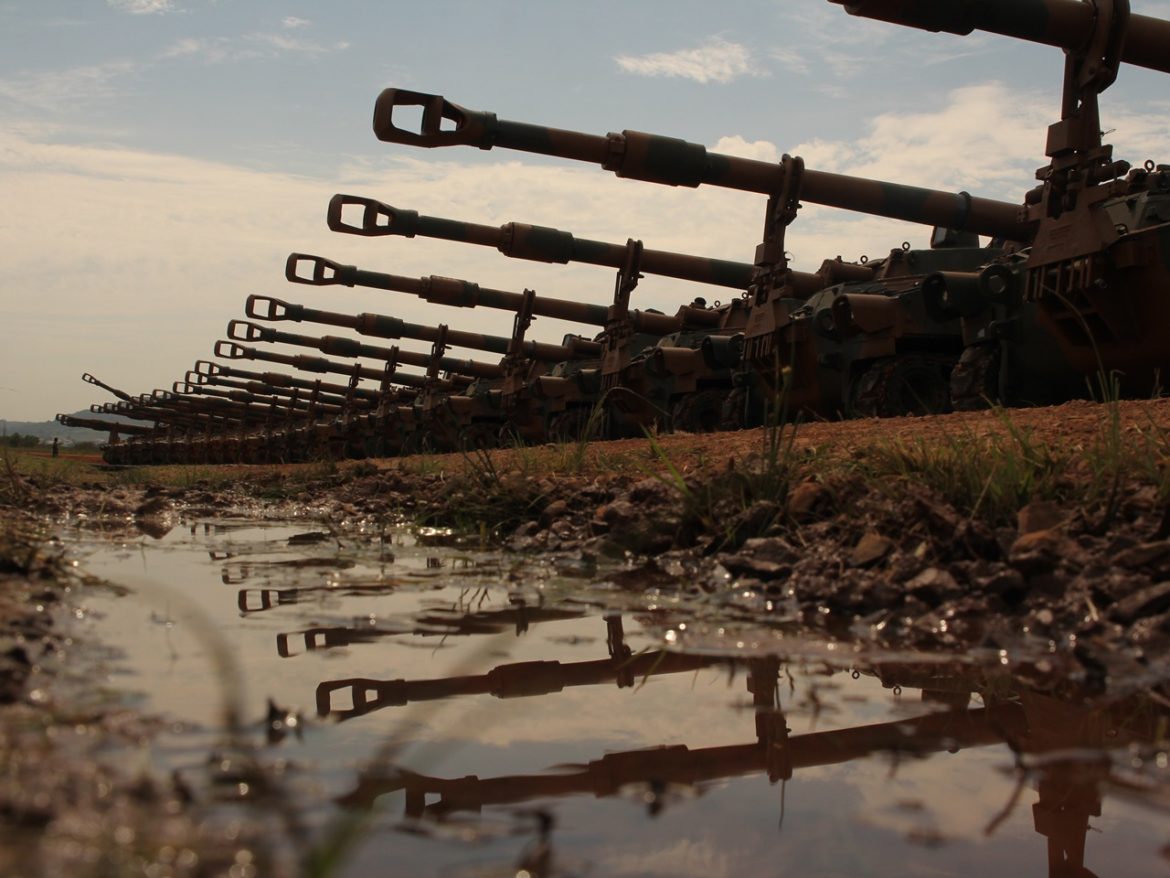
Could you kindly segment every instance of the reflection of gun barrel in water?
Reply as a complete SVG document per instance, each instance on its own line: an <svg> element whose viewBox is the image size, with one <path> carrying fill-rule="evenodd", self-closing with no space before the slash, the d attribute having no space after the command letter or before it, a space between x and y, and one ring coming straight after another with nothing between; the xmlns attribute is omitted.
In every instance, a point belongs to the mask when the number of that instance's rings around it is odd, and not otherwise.
<svg viewBox="0 0 1170 878"><path fill-rule="evenodd" d="M554 693L568 686L594 685L615 680L620 687L631 686L637 678L695 670L726 661L716 658L654 651L631 656L618 655L608 659L569 663L554 661L533 661L501 665L486 674L413 681L404 680L382 681L366 678L353 678L322 682L317 689L317 711L319 716L332 716L345 720L387 707L402 706L412 702L441 699L459 695L490 694L499 698L524 697ZM333 708L334 694L349 691L352 708Z"/></svg>
<svg viewBox="0 0 1170 878"><path fill-rule="evenodd" d="M1019 705L1007 704L964 711L933 714L918 718L797 736L771 742L771 748L782 747L783 754L769 753L769 742L691 749L682 744L610 754L588 763L582 770L541 775L483 778L471 776L450 780L401 771L390 778L367 778L340 801L347 806L369 806L377 797L396 790L406 790L408 816L420 816L427 811L477 810L486 805L513 804L539 798L584 794L600 797L613 795L626 785L641 783L694 785L707 781L771 771L778 754L789 770L841 763L884 751L922 753L956 750L1002 742L1006 730L1022 731L1023 715ZM424 805L427 794L440 796L439 803Z"/></svg>
<svg viewBox="0 0 1170 878"><path fill-rule="evenodd" d="M312 651L370 642L382 637L409 634L419 636L443 636L500 634L512 626L517 635L524 633L530 624L579 618L585 615L584 611L528 606L522 603L507 609L480 611L472 613L433 611L419 615L407 624L369 624L356 627L316 626L299 631L277 634L277 654L285 658L294 656L291 646L293 638L302 636L305 650Z"/></svg>

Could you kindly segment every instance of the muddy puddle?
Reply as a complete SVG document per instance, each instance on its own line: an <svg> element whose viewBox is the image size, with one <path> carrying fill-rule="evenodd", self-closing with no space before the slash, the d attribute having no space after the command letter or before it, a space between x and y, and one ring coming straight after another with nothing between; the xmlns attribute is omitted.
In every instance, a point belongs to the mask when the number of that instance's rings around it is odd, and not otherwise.
<svg viewBox="0 0 1170 878"><path fill-rule="evenodd" d="M116 541L76 533L83 568L129 591L87 595L87 623L111 651L103 668L108 686L171 724L138 758L176 779L197 799L220 801L239 819L263 823L293 857L340 837L356 839L330 874L687 876L818 875L1165 875L1170 868L1170 710L1138 686L1107 692L1089 675L1067 672L1055 644L1026 655L987 655L959 663L923 656L866 654L790 634L784 593L731 592L716 596L651 582L624 568L545 562L455 545L441 533L394 531L328 533L310 524L196 520L159 536Z"/></svg>

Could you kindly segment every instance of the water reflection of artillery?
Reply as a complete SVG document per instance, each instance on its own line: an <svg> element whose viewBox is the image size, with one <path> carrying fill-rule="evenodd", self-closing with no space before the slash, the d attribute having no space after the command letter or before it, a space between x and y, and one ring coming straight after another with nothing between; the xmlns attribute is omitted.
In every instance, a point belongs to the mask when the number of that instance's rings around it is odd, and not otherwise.
<svg viewBox="0 0 1170 878"><path fill-rule="evenodd" d="M1104 794L1109 788L1135 791L1132 777L1118 777L1114 754L1132 748L1165 751L1170 712L1164 699L1144 693L1107 699L1099 693L1089 696L1076 684L1065 682L1051 690L1023 684L1004 674L970 683L974 672L967 670L968 689L975 692L977 684L986 703L997 697L1018 704L1024 721L1022 729L1004 730L1004 743L1016 754L1020 783L1003 812L989 825L989 833L1011 814L1028 780L1033 780L1038 797L1032 807L1034 830L1047 839L1049 875L1064 878L1095 878L1084 865L1085 843L1092 817L1101 817ZM922 668L881 668L878 673L886 686L903 685L906 680L923 680ZM962 674L926 673L932 693L949 692L956 698ZM1126 763L1137 753L1128 753Z"/></svg>
<svg viewBox="0 0 1170 878"><path fill-rule="evenodd" d="M716 664L726 664L728 659L661 651L648 651L634 654L625 643L621 616L606 616L608 658L582 662L530 661L500 665L485 674L463 675L437 679L409 681L404 679L384 681L367 678L351 678L322 682L316 690L317 714L346 720L388 707L404 706L412 702L439 700L462 695L490 694L498 698L528 697L556 693L567 687L616 682L619 688L632 687L637 680L652 676L698 670ZM334 702L341 693L348 693L350 707L336 707Z"/></svg>
<svg viewBox="0 0 1170 878"><path fill-rule="evenodd" d="M405 585L412 585L416 581L408 574L391 578L381 574L371 579L348 578L327 581L323 584L277 588L247 588L237 591L237 606L241 613L250 614L323 597L355 597L391 594ZM221 580L226 584L241 584L256 575L260 578L270 578L270 572L317 567L328 572L353 568L355 562L327 559L304 559L293 562L266 562L241 564L231 567L226 564L221 572ZM398 630L389 633L403 633Z"/></svg>
<svg viewBox="0 0 1170 878"><path fill-rule="evenodd" d="M327 571L338 571L352 568L357 565L353 560L330 557L321 558L302 558L283 560L253 561L229 563L224 563L221 569L221 581L225 584L240 584L254 577L271 578L276 575L286 575L289 570L321 569Z"/></svg>
<svg viewBox="0 0 1170 878"><path fill-rule="evenodd" d="M1042 692L1001 672L990 677L969 666L883 664L869 669L888 689L921 691L924 703L949 707L907 719L791 736L778 700L779 660L761 657L747 662L747 687L753 698L756 740L741 744L692 749L682 744L607 754L583 765L515 776L446 778L429 776L394 766L373 766L340 801L350 807L370 807L378 797L394 792L404 792L406 817L441 819L452 813L579 795L607 797L635 790L654 815L675 789L697 789L717 780L763 774L772 782L790 779L799 769L848 762L881 753L918 757L990 745L1005 745L1015 754L1020 773L1019 785L1001 814L989 822L990 832L1011 814L1030 779L1038 795L1031 812L1035 831L1046 838L1050 876L1094 878L1083 862L1091 817L1101 816L1104 792L1118 783L1110 753L1140 742L1162 747L1170 711L1144 697L1097 704L1074 692ZM602 682L622 661L611 654L610 664L537 662L501 666L482 676L411 682L340 681L321 685L318 707L327 709L329 696L339 688L352 688L355 709L337 712L345 718L408 701L487 691L502 697L551 693L566 686ZM667 670L691 669L731 660L674 654ZM981 697L983 707L967 708L973 695Z"/></svg>
<svg viewBox="0 0 1170 878"><path fill-rule="evenodd" d="M527 631L531 624L580 618L586 611L528 604L522 597L511 597L509 607L468 612L443 608L426 611L415 616L408 622L361 620L350 626L315 626L298 631L277 634L277 652L285 658L294 656L293 641L302 637L305 651L314 651L376 641L384 637L405 635L424 636L459 636L500 634L511 628L519 636Z"/></svg>

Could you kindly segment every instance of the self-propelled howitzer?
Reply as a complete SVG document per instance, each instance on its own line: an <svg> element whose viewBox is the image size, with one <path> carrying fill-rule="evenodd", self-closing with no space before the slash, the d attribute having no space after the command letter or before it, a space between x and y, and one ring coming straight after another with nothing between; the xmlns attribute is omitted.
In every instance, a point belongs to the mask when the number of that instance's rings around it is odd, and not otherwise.
<svg viewBox="0 0 1170 878"><path fill-rule="evenodd" d="M589 242L590 261L604 265L618 263L619 277L611 306L593 305L540 295L489 289L464 280L432 277L419 280L360 269L306 254L292 254L286 267L286 278L296 283L359 285L413 293L433 302L464 307L486 306L516 313L517 329L538 315L581 322L605 328L595 343L571 336L560 346L571 348L560 358L564 366L530 381L523 387L504 388L503 408L508 410L516 434L531 441L577 437L603 392L614 403L611 435L640 434L640 428L666 424L680 396L706 389L734 363L723 363L724 356L706 356L699 346L726 353L738 350L727 341L739 331L745 314L740 298L719 309L698 301L680 307L675 315L629 308L630 293L647 266L691 280L710 279L712 261L688 255L646 250L639 242L629 241L624 245ZM395 209L374 200L337 196L330 213L336 214L339 199L362 202L362 227L389 227L377 218L398 215ZM671 365L659 375L626 368L638 357L663 342L669 347L660 353ZM793 283L810 293L836 277L835 270L813 274L793 272ZM490 244L509 239L507 228L462 225L473 230L476 242ZM734 266L736 284L751 276L751 265L721 262L722 267ZM541 241L567 234L548 228L535 237ZM681 373L673 368L681 355L687 362ZM524 341L516 350L527 351L532 343ZM363 323L374 325L374 319L363 316ZM692 345L684 353L678 344ZM450 221L427 219L441 225ZM509 244L503 252L516 253Z"/></svg>
<svg viewBox="0 0 1170 878"><path fill-rule="evenodd" d="M1060 119L1049 126L1044 150L1050 163L1035 173L1040 185L1026 193L1024 215L1035 231L1025 247L1008 251L979 269L939 272L924 285L924 295L935 319L960 318L965 346L950 387L956 407L977 407L989 399L1011 403L1054 403L1085 394L1100 382L1104 393L1143 397L1160 390L1170 369L1170 347L1164 329L1170 322L1170 169L1147 159L1141 168L1113 158L1111 145L1103 143L1099 96L1115 82L1121 63L1131 63L1170 73L1170 22L1131 14L1129 0L1032 0L1010 4L1001 0L946 0L932 4L879 0L842 3L850 13L920 28L963 34L979 29L1064 48L1065 60Z"/></svg>

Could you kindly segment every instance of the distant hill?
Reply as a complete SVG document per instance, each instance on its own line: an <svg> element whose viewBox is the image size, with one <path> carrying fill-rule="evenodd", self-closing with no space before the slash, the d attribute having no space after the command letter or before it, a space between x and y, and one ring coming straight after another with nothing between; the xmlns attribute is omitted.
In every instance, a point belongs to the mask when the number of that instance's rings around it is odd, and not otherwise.
<svg viewBox="0 0 1170 878"><path fill-rule="evenodd" d="M71 444L78 442L105 442L108 438L108 433L79 427L68 427L53 421L32 422L18 421L0 419L0 434L11 435L18 433L27 436L36 436L44 443L51 443L54 437L58 438L62 443ZM132 423L131 420L120 416L104 414L100 416L103 420ZM72 414L78 417L99 417L85 409Z"/></svg>

